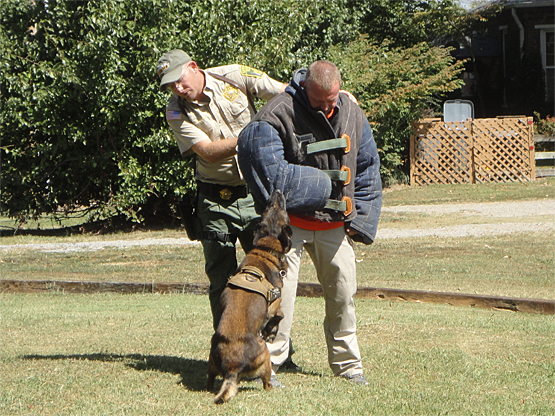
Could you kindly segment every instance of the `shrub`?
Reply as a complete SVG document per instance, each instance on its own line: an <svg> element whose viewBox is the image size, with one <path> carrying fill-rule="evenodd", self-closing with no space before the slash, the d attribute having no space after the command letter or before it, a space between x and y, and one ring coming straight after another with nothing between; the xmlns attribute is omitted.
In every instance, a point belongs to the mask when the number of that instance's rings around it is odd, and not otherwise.
<svg viewBox="0 0 555 416"><path fill-rule="evenodd" d="M421 117L428 108L437 104L440 96L463 86L458 76L462 72L464 61L453 61L448 48L432 47L425 43L420 43L408 49L390 48L389 43L376 44L369 41L367 37L363 36L350 43L346 48L334 47L330 48L330 60L339 63L344 83L342 87L353 92L359 101L372 125L382 164L382 176L385 181L403 181L408 171L408 160L409 140L411 132L411 122Z"/></svg>
<svg viewBox="0 0 555 416"><path fill-rule="evenodd" d="M551 116L547 115L545 119L541 119L539 112L534 112L535 123L534 124L534 130L536 134L550 136L555 136L555 116Z"/></svg>
<svg viewBox="0 0 555 416"><path fill-rule="evenodd" d="M391 177L402 168L411 118L416 116L425 101L442 89L440 83L447 79L444 63L422 62L423 56L445 58L435 50L421 46L406 54L385 44L373 45L368 42L355 42L342 51L341 45L356 39L361 28L372 27L373 33L381 33L397 21L396 12L380 18L390 2L287 0L276 2L253 0L200 0L196 1L138 0L133 1L5 0L0 3L0 90L2 98L1 203L2 215L24 217L79 209L89 211L92 216L121 214L140 222L149 217L171 217L177 199L193 186L191 161L182 159L164 117L167 96L159 92L154 75L154 65L162 52L175 48L185 49L203 67L240 62L258 68L286 83L295 70L330 54L345 74L345 87L356 93L375 126L386 177ZM402 20L415 31L398 45L420 39L431 29L435 33L449 22L434 18L454 2L405 0L394 6L404 10ZM370 68L357 65L356 54L366 52ZM392 36L402 35L403 29L386 32Z"/></svg>

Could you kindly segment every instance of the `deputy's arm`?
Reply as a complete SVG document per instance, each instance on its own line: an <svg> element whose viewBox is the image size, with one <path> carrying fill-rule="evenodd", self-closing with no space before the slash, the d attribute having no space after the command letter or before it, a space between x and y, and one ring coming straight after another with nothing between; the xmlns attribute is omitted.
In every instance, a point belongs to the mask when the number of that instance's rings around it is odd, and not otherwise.
<svg viewBox="0 0 555 416"><path fill-rule="evenodd" d="M234 156L236 154L237 138L233 138L229 139L216 141L203 140L193 145L191 149L198 155L209 162L214 163L220 160Z"/></svg>

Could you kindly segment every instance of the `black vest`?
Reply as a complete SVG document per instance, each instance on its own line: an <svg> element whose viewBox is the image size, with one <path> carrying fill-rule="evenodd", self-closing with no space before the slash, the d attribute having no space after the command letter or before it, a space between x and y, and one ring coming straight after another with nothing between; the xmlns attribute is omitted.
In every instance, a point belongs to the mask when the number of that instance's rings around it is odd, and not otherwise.
<svg viewBox="0 0 555 416"><path fill-rule="evenodd" d="M288 93L282 93L266 104L253 119L266 122L276 129L283 143L285 160L293 164L311 166L322 170L337 171L350 171L349 180L346 184L341 180L332 180L332 191L329 200L342 200L345 196L352 201L352 211L347 213L330 209L306 214L325 221L345 221L352 220L356 215L356 209L354 199L355 182L358 150L361 142L363 128L366 122L365 116L362 110L345 96L341 94L340 106L336 107L334 115L329 121L322 112L308 108ZM340 148L312 152L309 145L315 143L342 137L348 137L350 149Z"/></svg>

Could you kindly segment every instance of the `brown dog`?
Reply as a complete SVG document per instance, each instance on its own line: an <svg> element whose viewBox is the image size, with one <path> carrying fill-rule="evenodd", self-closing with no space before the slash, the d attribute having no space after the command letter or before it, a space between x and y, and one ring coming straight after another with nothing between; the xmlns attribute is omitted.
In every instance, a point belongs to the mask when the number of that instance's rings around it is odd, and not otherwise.
<svg viewBox="0 0 555 416"><path fill-rule="evenodd" d="M231 277L220 298L221 317L215 333L212 338L208 374L208 391L213 390L215 377L220 374L224 380L221 388L213 401L218 404L231 400L238 393L238 383L243 376L261 377L265 391L271 388L271 367L270 356L265 341L272 341L277 333L279 321L284 317L281 308L281 290L285 273L285 264L283 257L290 247L292 233L285 207L285 199L281 191L275 191L271 196L254 237L254 248L248 253L238 269L238 273Z"/></svg>

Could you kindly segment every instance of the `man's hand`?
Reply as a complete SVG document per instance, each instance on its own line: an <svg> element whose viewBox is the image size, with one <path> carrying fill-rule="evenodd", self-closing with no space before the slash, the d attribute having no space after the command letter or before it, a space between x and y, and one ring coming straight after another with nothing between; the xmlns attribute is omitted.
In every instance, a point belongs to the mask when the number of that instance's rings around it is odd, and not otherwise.
<svg viewBox="0 0 555 416"><path fill-rule="evenodd" d="M346 233L350 236L353 236L357 234L357 232L356 231L351 229L350 227L346 227L345 229Z"/></svg>

